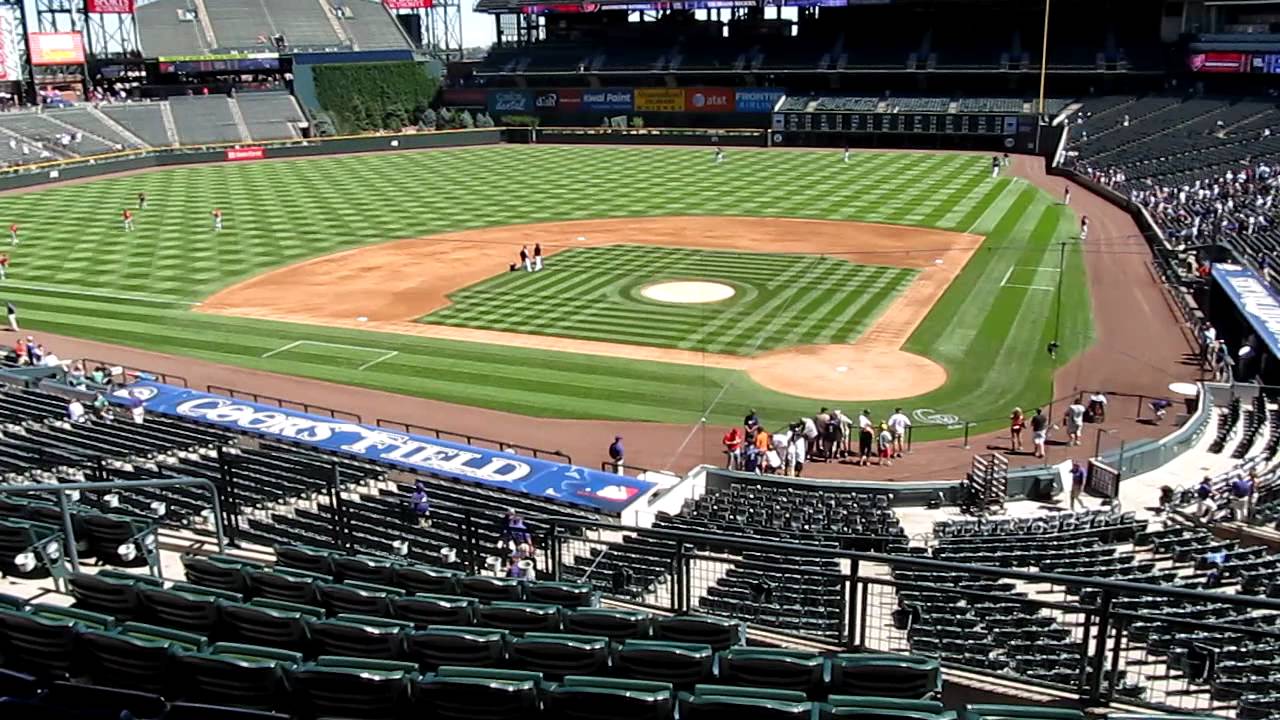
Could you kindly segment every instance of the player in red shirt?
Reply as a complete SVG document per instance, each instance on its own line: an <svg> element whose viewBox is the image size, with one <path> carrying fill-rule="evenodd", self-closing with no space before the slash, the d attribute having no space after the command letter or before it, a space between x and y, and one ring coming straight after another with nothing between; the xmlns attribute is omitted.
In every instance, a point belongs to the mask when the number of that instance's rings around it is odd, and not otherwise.
<svg viewBox="0 0 1280 720"><path fill-rule="evenodd" d="M133 212L126 208L122 213L123 228L126 232L134 230Z"/></svg>
<svg viewBox="0 0 1280 720"><path fill-rule="evenodd" d="M212 213L214 231L222 231L223 219L222 211L216 207Z"/></svg>
<svg viewBox="0 0 1280 720"><path fill-rule="evenodd" d="M10 260L8 254L4 253L0 253L0 280L5 280L7 276L7 271Z"/></svg>
<svg viewBox="0 0 1280 720"><path fill-rule="evenodd" d="M19 225L16 223L12 223L9 228L11 241L11 245L17 245L19 242Z"/></svg>

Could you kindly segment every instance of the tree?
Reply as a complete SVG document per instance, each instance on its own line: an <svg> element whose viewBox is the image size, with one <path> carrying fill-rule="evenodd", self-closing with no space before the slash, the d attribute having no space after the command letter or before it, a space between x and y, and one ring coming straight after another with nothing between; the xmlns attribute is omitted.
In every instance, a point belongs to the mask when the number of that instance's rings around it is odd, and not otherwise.
<svg viewBox="0 0 1280 720"><path fill-rule="evenodd" d="M429 108L427 108L421 113L419 125L422 129L429 130L433 130L437 129L437 124L438 120L436 112Z"/></svg>

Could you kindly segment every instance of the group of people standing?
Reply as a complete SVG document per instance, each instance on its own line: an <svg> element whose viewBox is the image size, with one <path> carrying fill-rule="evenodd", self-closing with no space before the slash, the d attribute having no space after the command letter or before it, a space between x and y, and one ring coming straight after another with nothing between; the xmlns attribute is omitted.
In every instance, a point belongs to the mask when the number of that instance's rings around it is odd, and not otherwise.
<svg viewBox="0 0 1280 720"><path fill-rule="evenodd" d="M1035 408L1029 418L1020 407L1015 407L1010 414L1010 451L1016 453L1024 452L1023 434L1030 425L1033 455L1037 458L1044 458L1049 432L1057 426L1051 426L1051 420L1042 408ZM1083 426L1086 422L1104 422L1106 417L1107 399L1105 394L1098 392L1090 395L1087 407L1082 401L1083 397L1078 397L1069 404L1063 414L1062 425L1067 434L1067 443L1072 446L1079 446L1082 440Z"/></svg>
<svg viewBox="0 0 1280 720"><path fill-rule="evenodd" d="M772 433L764 429L755 410L750 410L744 419L742 427L733 427L724 436L722 442L728 469L800 477L806 462L816 461L831 462L852 458L855 465L870 465L874 457L877 465L892 466L893 459L904 457L907 429L913 424L901 408L879 423L874 422L870 409L864 409L855 421L840 410L822 407L813 417L803 417Z"/></svg>

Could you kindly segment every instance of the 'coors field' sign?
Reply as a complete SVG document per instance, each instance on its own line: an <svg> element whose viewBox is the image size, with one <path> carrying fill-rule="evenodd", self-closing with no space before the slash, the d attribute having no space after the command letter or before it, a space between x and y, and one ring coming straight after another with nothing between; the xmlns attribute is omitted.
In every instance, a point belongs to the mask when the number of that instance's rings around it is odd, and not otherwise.
<svg viewBox="0 0 1280 720"><path fill-rule="evenodd" d="M109 14L132 14L135 10L135 0L86 0L86 9L88 13Z"/></svg>

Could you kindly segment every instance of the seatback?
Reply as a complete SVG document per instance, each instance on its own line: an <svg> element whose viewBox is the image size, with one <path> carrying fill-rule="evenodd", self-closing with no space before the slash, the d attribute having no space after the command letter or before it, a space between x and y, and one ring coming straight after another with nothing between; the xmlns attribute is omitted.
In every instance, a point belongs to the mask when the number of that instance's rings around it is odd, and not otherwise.
<svg viewBox="0 0 1280 720"><path fill-rule="evenodd" d="M327 576L320 576L302 571L278 570L270 570L251 568L245 572L249 585L249 595L255 598L266 598L304 605L319 606L320 602L317 592L317 581L327 580Z"/></svg>
<svg viewBox="0 0 1280 720"><path fill-rule="evenodd" d="M225 632L225 638L231 641L301 652L308 651L310 643L310 635L301 613L278 610L243 604L229 603L222 607L221 617Z"/></svg>
<svg viewBox="0 0 1280 720"><path fill-rule="evenodd" d="M309 628L315 655L369 658L381 660L399 660L405 656L404 637L412 625L391 620L353 615L341 615L332 619L310 621Z"/></svg>
<svg viewBox="0 0 1280 720"><path fill-rule="evenodd" d="M474 597L484 602L507 601L518 601L524 599L524 591L525 583L517 579L502 577L478 576L469 576L461 579L459 593L465 596Z"/></svg>
<svg viewBox="0 0 1280 720"><path fill-rule="evenodd" d="M139 616L142 610L138 585L134 579L120 579L107 576L97 576L84 573L73 573L67 579L70 591L75 600L75 605L88 610L106 613L120 619L131 619Z"/></svg>
<svg viewBox="0 0 1280 720"><path fill-rule="evenodd" d="M221 614L220 605L221 601L213 596L173 589L141 588L138 592L143 609L143 616L153 623L211 636L216 634Z"/></svg>
<svg viewBox="0 0 1280 720"><path fill-rule="evenodd" d="M359 582L390 586L396 586L397 563L385 559L354 556L335 556L332 561L334 578L344 583Z"/></svg>
<svg viewBox="0 0 1280 720"><path fill-rule="evenodd" d="M354 614L390 618L394 615L392 599L400 595L401 591L390 588L363 585L358 583L342 584L320 583L317 588L321 604L330 614Z"/></svg>
<svg viewBox="0 0 1280 720"><path fill-rule="evenodd" d="M496 629L438 626L410 631L406 638L406 658L426 668L434 669L443 666L498 667L505 661L509 634L505 631Z"/></svg>
<svg viewBox="0 0 1280 720"><path fill-rule="evenodd" d="M801 697L782 699L764 693L732 694L717 689L708 691L700 690L694 694L680 693L678 705L681 720L810 720L816 712L816 706Z"/></svg>
<svg viewBox="0 0 1280 720"><path fill-rule="evenodd" d="M83 672L95 683L111 687L119 687L161 694L166 694L173 679L171 665L177 652L173 643L160 639L143 639L119 631L87 630L79 634L76 646Z"/></svg>
<svg viewBox="0 0 1280 720"><path fill-rule="evenodd" d="M459 595L459 582L465 574L453 570L424 566L399 566L394 568L394 580L391 584L413 594L420 593L426 594Z"/></svg>
<svg viewBox="0 0 1280 720"><path fill-rule="evenodd" d="M613 672L620 677L670 683L678 687L691 687L699 683L714 680L715 654L710 645L698 644L630 640L616 648L613 654Z"/></svg>
<svg viewBox="0 0 1280 720"><path fill-rule="evenodd" d="M537 581L527 585L525 589L525 597L530 602L559 605L564 608L579 608L594 607L598 602L599 598L598 594L590 584L543 581Z"/></svg>
<svg viewBox="0 0 1280 720"><path fill-rule="evenodd" d="M504 629L517 633L536 632L555 632L561 629L561 612L558 606L502 601L479 605L476 609L477 624L484 627Z"/></svg>
<svg viewBox="0 0 1280 720"><path fill-rule="evenodd" d="M771 648L756 648L738 647L722 651L719 655L718 676L722 682L729 684L776 688L802 692L812 699L825 695L827 664L825 658L813 652Z"/></svg>
<svg viewBox="0 0 1280 720"><path fill-rule="evenodd" d="M617 641L648 638L651 633L652 616L647 612L609 608L579 608L563 613L562 625L564 630L572 633L607 637L612 640Z"/></svg>
<svg viewBox="0 0 1280 720"><path fill-rule="evenodd" d="M745 639L745 630L741 622L732 619L692 615L679 615L657 618L654 627L654 638L679 643L696 643L709 645L716 650L723 650L743 643Z"/></svg>
<svg viewBox="0 0 1280 720"><path fill-rule="evenodd" d="M608 678L568 676L559 684L548 688L543 692L544 716L572 720L670 720L674 710L674 694L670 684Z"/></svg>
<svg viewBox="0 0 1280 720"><path fill-rule="evenodd" d="M164 699L156 694L139 691L69 682L56 682L48 687L43 698L45 709L43 716L54 719L90 716L108 718L130 717L145 718L156 718L165 712L166 706Z"/></svg>
<svg viewBox="0 0 1280 720"><path fill-rule="evenodd" d="M544 677L558 679L567 675L590 675L605 674L609 668L610 644L608 638L557 634L529 633L523 637L515 638L511 641L508 651L508 664L512 667L541 673Z"/></svg>
<svg viewBox="0 0 1280 720"><path fill-rule="evenodd" d="M223 704L262 710L290 711L289 689L285 679L285 672L302 664L301 654L251 647L253 646L215 645L211 652L180 654L175 661L183 685L182 698L203 703Z"/></svg>
<svg viewBox="0 0 1280 720"><path fill-rule="evenodd" d="M465 626L473 624L475 620L475 608L480 604L477 599L458 596L451 596L419 594L406 597L397 597L392 600L395 617L422 626L442 625L453 626Z"/></svg>
<svg viewBox="0 0 1280 720"><path fill-rule="evenodd" d="M440 673L422 678L417 685L417 710L422 716L444 720L522 720L538 716L540 678L534 673L522 673L515 671L492 670L487 672L474 668L441 668Z"/></svg>
<svg viewBox="0 0 1280 720"><path fill-rule="evenodd" d="M18 610L0 609L0 656L5 657L5 665L9 668L44 676L55 676L66 675L72 671L76 659L75 646L78 623L72 619L42 617L28 610Z"/></svg>
<svg viewBox="0 0 1280 720"><path fill-rule="evenodd" d="M885 654L841 654L832 658L830 691L837 694L891 697L906 699L929 699L941 690L941 672L938 660L916 656Z"/></svg>
<svg viewBox="0 0 1280 720"><path fill-rule="evenodd" d="M289 674L301 715L308 717L326 717L380 720L407 716L410 708L410 684L417 678L414 666L406 663L371 661L358 659L326 657L292 670Z"/></svg>
<svg viewBox="0 0 1280 720"><path fill-rule="evenodd" d="M333 571L332 566L333 553L328 550L300 545L276 545L273 549L276 556L276 566L325 575L332 575Z"/></svg>
<svg viewBox="0 0 1280 720"><path fill-rule="evenodd" d="M188 582L196 585L233 592L244 596L249 590L248 581L244 573L245 565L212 558L189 555L182 555L182 562Z"/></svg>

